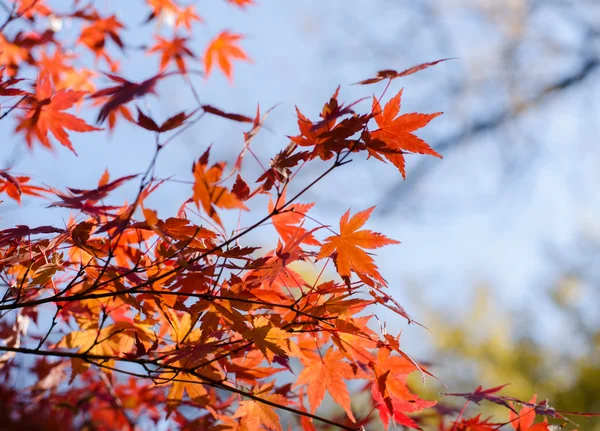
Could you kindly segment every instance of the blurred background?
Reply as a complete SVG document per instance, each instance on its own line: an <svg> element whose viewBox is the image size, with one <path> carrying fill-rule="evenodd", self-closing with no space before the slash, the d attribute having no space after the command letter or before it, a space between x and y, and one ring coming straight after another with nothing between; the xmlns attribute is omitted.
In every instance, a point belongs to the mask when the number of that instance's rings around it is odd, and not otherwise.
<svg viewBox="0 0 600 431"><path fill-rule="evenodd" d="M451 57L455 59L393 82L388 96L403 88L402 112L445 112L420 133L445 159L409 155L405 182L393 166L384 167L358 159L333 175L303 198L317 204L312 214L318 221L336 226L342 212L378 205L369 227L403 242L378 252L378 263L393 295L428 331L381 312L379 316L391 332L403 331L404 350L418 359L432 362L432 370L448 387L431 380L418 390L432 393L473 391L478 384L489 387L511 382L504 393L527 400L535 393L559 410L600 411L600 96L600 3L596 0L423 0L317 1L289 2L261 0L242 11L223 2L194 2L205 23L196 25L191 49L200 57L209 39L225 28L246 35L242 45L254 64L235 64L233 85L217 73L208 80L194 78L203 103L252 116L259 102L263 111L277 104L252 148L265 162L288 143L287 135L296 135L295 105L313 120L339 84L345 103L382 92L385 83L365 87L350 85L385 69L401 70L416 64ZM139 129L121 122L108 142L103 134L72 135L79 159L61 148L54 154L38 147L32 154L13 133L14 123L0 122L2 166L32 175L35 182L93 188L107 166L113 178L144 170L152 154L151 137ZM192 163L211 143L213 155L229 160L241 147L243 126L215 118L192 129L166 151L158 166L160 174L189 177ZM39 225L66 220L64 212L44 209L38 200L26 199L21 207L5 201L0 212L2 229L17 224ZM127 27L127 43L143 47L154 24L140 25L148 13L142 1L103 0L97 3L115 11ZM195 104L188 90L175 80L162 83L158 98L147 98L145 107L153 116L163 119ZM157 56L120 57L122 72L131 80L145 80L158 64ZM171 215L190 194L189 188L167 186L153 198L156 209ZM576 419L582 430L600 430L599 420ZM133 189L122 188L113 196L123 199L133 197ZM321 171L318 167L302 171L306 183ZM76 24L63 22L60 32L67 38ZM260 231L256 238L268 245L273 232ZM166 18L160 24L167 35L172 31ZM58 10L69 2L47 1ZM99 89L109 85L100 77L95 82ZM499 421L507 420L506 411L500 411ZM369 100L357 109L369 110Z"/></svg>

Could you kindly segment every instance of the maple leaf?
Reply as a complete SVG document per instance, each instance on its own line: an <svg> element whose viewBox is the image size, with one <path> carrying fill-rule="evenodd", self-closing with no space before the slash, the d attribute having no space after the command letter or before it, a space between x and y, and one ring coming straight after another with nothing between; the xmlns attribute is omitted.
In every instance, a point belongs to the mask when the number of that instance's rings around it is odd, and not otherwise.
<svg viewBox="0 0 600 431"><path fill-rule="evenodd" d="M372 111L376 122L379 127L377 130L370 132L370 137L377 141L381 141L385 144L384 148L377 147L372 144L366 143L370 154L378 158L380 153L397 167L404 178L406 178L404 153L411 153L428 154L439 158L443 158L424 141L416 136L412 132L424 127L434 118L442 114L441 112L432 114L411 113L399 115L402 92L401 89L396 96L389 100L382 112L379 102L374 96Z"/></svg>
<svg viewBox="0 0 600 431"><path fill-rule="evenodd" d="M30 177L26 176L13 176L8 173L8 170L0 170L0 193L5 192L20 205L21 203L21 195L24 194L33 196L42 197L42 192L48 192L48 189L42 187L26 184L30 181Z"/></svg>
<svg viewBox="0 0 600 431"><path fill-rule="evenodd" d="M274 226L283 241L288 242L293 236L303 237L302 242L308 245L313 245L317 246L322 244L311 234L307 234L307 230L301 226L306 214L315 204L304 204L296 203L286 206L284 210L273 215L271 219ZM267 211L271 212L275 209L274 202L270 198ZM281 196L280 201L285 202L285 193Z"/></svg>
<svg viewBox="0 0 600 431"><path fill-rule="evenodd" d="M254 120L251 118L240 114L232 113L228 113L209 105L202 105L202 109L207 113L208 113L225 118L236 121L241 122L247 122L252 123Z"/></svg>
<svg viewBox="0 0 600 431"><path fill-rule="evenodd" d="M314 123L304 116L296 106L300 135L289 137L292 142L300 146L309 147L314 147L310 159L314 158L318 156L323 160L328 160L346 148L356 150L358 142L349 138L364 129L371 117L368 115L356 115L351 107L360 101L355 102L351 105L346 107L338 102L339 91L341 87L338 87L330 99L324 106L320 114L321 121ZM352 115L352 117L346 118L337 123L338 119L346 115Z"/></svg>
<svg viewBox="0 0 600 431"><path fill-rule="evenodd" d="M392 416L397 423L414 428L418 428L416 422L405 414L418 412L425 408L432 407L437 402L424 400L409 391L406 382L407 376L418 368L415 364L404 356L390 356L391 351L386 347L378 349L377 359L370 364L373 369L375 377L371 387L372 396L380 413L380 418L386 426Z"/></svg>
<svg viewBox="0 0 600 431"><path fill-rule="evenodd" d="M192 21L202 22L201 17L195 12L193 4L182 9L179 5L175 4L172 0L147 0L148 4L151 8L152 12L146 20L146 23L151 21L157 18L161 21L165 21L170 24L174 25L175 31L181 26L185 27L190 33L192 29Z"/></svg>
<svg viewBox="0 0 600 431"><path fill-rule="evenodd" d="M100 329L97 324L92 322L85 318L85 323L81 331L73 331L64 336L62 340L55 347L78 348L78 352L85 352L93 355L112 356L120 355L120 352L131 350L134 344L134 332L145 339L150 336L138 325L134 325L128 322L118 322ZM73 377L88 368L90 364L75 358L72 361ZM113 359L107 363L114 363Z"/></svg>
<svg viewBox="0 0 600 431"><path fill-rule="evenodd" d="M212 219L221 225L221 221L216 211L215 207L227 209L247 209L243 203L234 192L230 191L224 187L217 185L220 181L225 167L225 163L216 163L208 169L209 149L208 149L193 166L193 172L195 179L193 190L193 200L198 208L202 205L203 209Z"/></svg>
<svg viewBox="0 0 600 431"><path fill-rule="evenodd" d="M104 122L115 110L120 109L122 114L131 121L133 120L128 110L124 111L122 110L125 104L135 99L143 96L147 94L156 94L155 89L156 83L165 75L159 74L154 76L138 84L127 80L118 76L110 74L105 75L113 81L120 84L97 91L89 97L94 98L103 98L109 96L108 100L101 109L97 118L98 123Z"/></svg>
<svg viewBox="0 0 600 431"><path fill-rule="evenodd" d="M271 360L270 357L272 356L269 352L275 353L281 357L287 358L287 348L286 341L289 337L289 334L284 330L275 326L264 316L260 316L254 319L253 328L246 331L243 335L245 340L254 340L255 345L262 351L270 364Z"/></svg>
<svg viewBox="0 0 600 431"><path fill-rule="evenodd" d="M173 60L177 66L178 70L185 74L187 70L185 63L184 56L195 57L194 53L186 46L187 38L175 37L171 40L168 40L159 36L156 36L157 42L148 52L150 53L161 52L160 68L160 72L164 71Z"/></svg>
<svg viewBox="0 0 600 431"><path fill-rule="evenodd" d="M499 423L490 422L491 418L487 418L482 421L481 414L474 417L469 419L460 418L462 419L460 421L456 421L452 423L447 427L440 427L440 431L494 431L499 429L503 425Z"/></svg>
<svg viewBox="0 0 600 431"><path fill-rule="evenodd" d="M248 349L248 351L242 356L228 358L229 364L227 364L228 371L236 374L236 378L243 380L248 383L254 385L258 383L258 379L269 377L282 370L272 367L265 367L260 365L264 363L264 355L259 350L253 349Z"/></svg>
<svg viewBox="0 0 600 431"><path fill-rule="evenodd" d="M120 208L113 206L95 206L95 203L103 199L108 196L109 192L120 186L124 183L138 176L139 175L131 175L119 178L109 183L100 185L97 189L87 190L68 188L69 193L67 194L56 191L53 193L62 200L51 204L50 207L59 207L77 209L82 212L94 216L100 214L104 214L110 210Z"/></svg>
<svg viewBox="0 0 600 431"><path fill-rule="evenodd" d="M231 59L235 59L250 62L251 60L241 48L237 44L242 37L241 35L231 33L227 31L222 31L216 38L211 41L206 49L204 56L204 62L206 78L208 78L216 60L220 69L231 82L233 80Z"/></svg>
<svg viewBox="0 0 600 431"><path fill-rule="evenodd" d="M38 78L35 89L35 94L29 94L27 101L31 108L20 119L20 123L16 126L16 131L24 131L27 144L31 149L34 137L47 148L53 148L47 136L50 131L59 142L76 154L68 135L65 129L80 132L96 131L101 129L87 124L84 120L62 111L70 108L84 96L85 92L80 91L62 90L54 93L48 73L41 73Z"/></svg>
<svg viewBox="0 0 600 431"><path fill-rule="evenodd" d="M376 347L377 343L377 338L374 332L367 327L367 323L371 318L371 316L365 316L354 319L347 317L346 318L338 317L335 321L335 331L331 330L332 336L332 340L341 352L352 362L365 364L371 362L374 357L370 350Z"/></svg>
<svg viewBox="0 0 600 431"><path fill-rule="evenodd" d="M106 117L106 121L108 126L109 131L112 132L116 125L118 118L121 117L130 122L135 122L130 110L127 106L121 105L114 109L110 109ZM107 102L110 102L111 98L103 97L99 97L94 99L93 106L99 106L106 105Z"/></svg>
<svg viewBox="0 0 600 431"><path fill-rule="evenodd" d="M45 5L43 0L16 0L17 6L16 16L20 16L32 19L36 13L37 14L44 16L50 15L53 12Z"/></svg>
<svg viewBox="0 0 600 431"><path fill-rule="evenodd" d="M96 73L88 69L77 69L71 68L65 70L60 79L56 84L56 90L66 90L83 91L87 93L93 93L97 90L92 80L92 79L96 77Z"/></svg>
<svg viewBox="0 0 600 431"><path fill-rule="evenodd" d="M186 114L182 112L171 117L164 121L160 126L151 118L147 116L138 108L138 119L135 123L141 127L148 130L157 132L162 133L179 127L183 124L185 120L189 118L193 114Z"/></svg>
<svg viewBox="0 0 600 431"><path fill-rule="evenodd" d="M31 54L27 48L18 42L17 37L12 41L6 38L3 33L0 33L0 65L6 70L6 74L11 78L15 77L19 69L23 62L34 63Z"/></svg>
<svg viewBox="0 0 600 431"><path fill-rule="evenodd" d="M516 414L516 410L506 401L505 397L492 395L497 392L498 392L508 385L506 384L492 388L483 390L482 386L478 386L474 392L470 393L445 393L442 395L451 396L457 396L462 397L466 399L479 405L482 400L486 400L496 404L501 405L509 409Z"/></svg>
<svg viewBox="0 0 600 431"><path fill-rule="evenodd" d="M96 58L104 58L114 71L117 67L117 65L108 54L105 48L107 38L111 39L118 47L123 49L124 45L118 33L124 28L122 23L117 19L115 15L103 19L95 12L89 18L91 23L82 29L78 42L84 45L93 52Z"/></svg>
<svg viewBox="0 0 600 431"><path fill-rule="evenodd" d="M190 5L181 10L178 13L175 22L175 30L180 26L184 26L189 32L193 31L191 26L193 21L202 22L201 17L194 11L194 6Z"/></svg>
<svg viewBox="0 0 600 431"><path fill-rule="evenodd" d="M344 360L344 356L341 352L329 348L323 357L317 354L313 354L301 357L301 360L305 366L298 378L294 386L308 384L308 398L312 413L314 413L323 400L326 390L330 393L332 397L346 412L349 418L354 422L356 422L350 407L351 399L346 386L345 379L352 379L357 377L350 364Z"/></svg>
<svg viewBox="0 0 600 431"><path fill-rule="evenodd" d="M76 57L72 54L62 53L60 50L56 49L51 57L47 51L42 51L41 56L37 62L39 69L47 72L50 76L55 86L61 81L61 75L70 70L74 69L68 62L72 61Z"/></svg>
<svg viewBox="0 0 600 431"><path fill-rule="evenodd" d="M41 226L34 228L30 228L26 225L16 225L15 227L3 230L0 231L0 245L4 245L7 243L23 237L28 236L40 234L59 233L64 233L65 231L52 226Z"/></svg>
<svg viewBox="0 0 600 431"><path fill-rule="evenodd" d="M232 192L242 201L247 200L250 196L251 191L247 183L243 179L240 174L237 174L236 180L232 188Z"/></svg>
<svg viewBox="0 0 600 431"><path fill-rule="evenodd" d="M325 239L325 243L318 254L317 259L332 256L336 251L335 261L338 273L343 277L350 277L351 271L368 275L376 279L381 279L373 260L363 249L373 249L392 244L398 244L398 241L390 239L379 233L373 232L369 230L357 230L366 223L375 207L374 206L366 210L357 213L349 219L350 209L345 213L340 220L340 234L335 236L331 236Z"/></svg>
<svg viewBox="0 0 600 431"><path fill-rule="evenodd" d="M282 431L280 420L274 408L267 404L252 400L241 401L238 409L233 416L233 418L239 418L243 429L250 430L258 430L264 427L269 430L278 431ZM269 383L265 385L257 388L252 393L261 399L283 406L288 405L288 400L282 395L274 393L269 393L273 387L273 383Z"/></svg>
<svg viewBox="0 0 600 431"><path fill-rule="evenodd" d="M181 381L174 382L170 388L167 396L166 403L167 416L168 418L171 414L181 403L184 393L187 393L191 400L195 401L199 401L202 397L206 396L208 392L202 384L202 380L195 376L188 373L182 373Z"/></svg>
<svg viewBox="0 0 600 431"><path fill-rule="evenodd" d="M372 395L375 403L380 414L380 418L386 430L392 417L395 423L404 426L414 429L420 429L416 421L404 413L407 412L417 412L425 408L433 406L437 402L430 402L418 399L415 395L407 400L397 398L383 397L375 384L372 384Z"/></svg>
<svg viewBox="0 0 600 431"><path fill-rule="evenodd" d="M152 10L154 17L157 17L164 13L177 13L179 9L178 5L171 0L147 0L148 5Z"/></svg>
<svg viewBox="0 0 600 431"><path fill-rule="evenodd" d="M21 81L23 79L9 79L5 81L3 80L3 76L5 68L0 68L0 96L17 96L27 94L22 90L11 87Z"/></svg>
<svg viewBox="0 0 600 431"><path fill-rule="evenodd" d="M536 416L536 409L535 407L536 399L535 393L529 403L535 406L526 406L521 409L519 413L516 413L513 408L509 413L510 422L513 428L517 431L548 431L548 425L545 419L541 422L534 424Z"/></svg>
<svg viewBox="0 0 600 431"><path fill-rule="evenodd" d="M244 7L251 5L255 5L254 0L227 0L229 3L234 4L240 7L241 8L246 8Z"/></svg>
<svg viewBox="0 0 600 431"><path fill-rule="evenodd" d="M264 172L257 180L256 182L260 182L264 181L262 188L266 191L270 190L276 182L282 183L288 178L291 173L291 168L295 166L302 161L306 160L310 153L306 152L294 152L298 146L291 142L286 148L278 153L271 161L271 167Z"/></svg>
<svg viewBox="0 0 600 431"><path fill-rule="evenodd" d="M375 78L370 78L356 83L353 85L364 85L376 83L386 79L392 80L401 77L407 76L415 73L435 65L442 62L454 59L452 58L446 58L435 61L421 64L411 67L400 72L391 69L378 71Z"/></svg>
<svg viewBox="0 0 600 431"><path fill-rule="evenodd" d="M68 189L72 194L77 196L76 200L89 200L94 203L107 197L109 192L119 187L126 182L138 177L138 174L135 174L122 177L112 181L113 182L103 181L107 174L104 174L97 189L91 189L93 190L69 188Z"/></svg>

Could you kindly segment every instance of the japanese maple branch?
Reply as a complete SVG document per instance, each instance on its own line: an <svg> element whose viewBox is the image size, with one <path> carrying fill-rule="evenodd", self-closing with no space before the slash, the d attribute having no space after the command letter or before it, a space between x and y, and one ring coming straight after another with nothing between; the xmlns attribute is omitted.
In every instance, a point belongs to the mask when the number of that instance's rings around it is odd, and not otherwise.
<svg viewBox="0 0 600 431"><path fill-rule="evenodd" d="M217 245L195 257L188 262L190 264L198 262L198 261L211 255L241 238L254 230L286 208L335 169L350 162L350 160L345 160L351 152L347 152L342 156L338 154L334 163L326 170L297 193L280 207L275 207L270 213L247 228L218 245ZM0 305L0 310L10 310L27 307L31 307L48 303L59 302L70 302L89 299L96 299L134 293L144 287L148 286L173 275L181 271L181 267L176 267L129 289L116 292L108 292L100 294L90 294L83 295L79 294L64 298L56 295L32 301L7 305ZM93 283L96 289L112 283L136 272L132 269L121 274L115 278L98 283Z"/></svg>
<svg viewBox="0 0 600 431"><path fill-rule="evenodd" d="M15 11L17 6L17 2L14 2L10 12L9 12L7 7L3 7L9 14L4 23L0 27L0 32L2 32L9 23L20 18L26 14L35 7L39 0L33 0L30 4L19 13L15 14Z"/></svg>
<svg viewBox="0 0 600 431"><path fill-rule="evenodd" d="M190 293L170 291L157 291L148 289L143 290L135 289L128 290L113 292L106 292L95 294L88 294L81 296L77 295L61 298L56 298L50 297L19 304L9 305L1 305L0 310L13 310L27 307L31 307L48 303L62 302L69 303L86 300L116 297L125 294L148 294L160 296L162 295L169 296L180 296L191 297L208 300L224 300L259 305L267 307L282 308L316 320L325 322L330 324L328 321L336 318L336 316L327 317L311 315L311 314L295 308L293 304L282 304L243 298L210 294Z"/></svg>
<svg viewBox="0 0 600 431"><path fill-rule="evenodd" d="M23 96L12 106L5 111L5 112L0 115L0 120L1 120L7 116L23 102L28 96Z"/></svg>
<svg viewBox="0 0 600 431"><path fill-rule="evenodd" d="M361 428L350 427L316 415L290 407L278 404L275 402L267 400L253 394L202 375L192 369L189 369L172 365L157 364L155 360L133 359L115 356L105 355L97 355L68 352L37 350L26 348L17 348L5 346L0 346L0 351L4 351L43 356L48 356L79 359L93 364L102 367L102 364L98 364L93 360L107 361L112 360L131 363L140 365L145 364L159 365L165 369L187 373L201 380L206 384L213 387L237 394L252 400L269 406L287 411L296 415L304 416L323 423L334 426L347 431L357 431ZM120 372L117 368L111 368L115 371ZM149 378L149 376L143 376Z"/></svg>

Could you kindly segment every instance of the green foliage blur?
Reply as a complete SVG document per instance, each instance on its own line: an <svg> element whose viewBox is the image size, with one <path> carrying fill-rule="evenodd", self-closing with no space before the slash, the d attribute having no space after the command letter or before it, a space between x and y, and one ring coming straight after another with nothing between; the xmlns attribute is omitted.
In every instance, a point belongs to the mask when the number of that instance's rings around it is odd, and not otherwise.
<svg viewBox="0 0 600 431"><path fill-rule="evenodd" d="M432 354L426 356L445 361L433 365L431 371L442 378L448 388L438 385L420 385L419 376L412 376L414 385L425 398L435 398L439 392L470 392L480 385L484 385L484 389L510 383L501 393L527 401L536 393L538 402L547 399L550 406L560 411L589 412L600 412L600 328L594 327L582 317L580 307L585 300L582 296L583 282L575 276L566 275L553 285L550 295L554 316L545 316L551 320L560 317L564 321L573 322L578 332L561 337L553 334L547 337L533 336L528 325L519 324L527 310L526 303L520 311L508 311L499 307L493 296L493 289L485 286L476 288L473 303L451 316L445 315L443 310L434 310L422 304L421 319L434 334L429 338L434 345ZM600 418L571 416L572 422L566 429L577 428L581 431L600 431ZM481 411L483 418L492 415L495 422L508 422L508 411L504 408L488 402L482 402ZM444 401L460 408L464 405L465 399L445 397ZM479 413L476 406L471 406L469 417ZM550 419L550 423L562 425L561 421ZM577 344L577 350L566 347Z"/></svg>

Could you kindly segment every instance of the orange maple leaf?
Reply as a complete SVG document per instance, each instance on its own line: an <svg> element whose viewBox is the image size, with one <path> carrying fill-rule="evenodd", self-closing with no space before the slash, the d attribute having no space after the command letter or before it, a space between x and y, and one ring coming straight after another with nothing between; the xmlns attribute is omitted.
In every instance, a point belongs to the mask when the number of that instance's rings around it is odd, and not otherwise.
<svg viewBox="0 0 600 431"><path fill-rule="evenodd" d="M208 149L193 167L193 172L195 179L193 190L193 200L197 207L201 205L207 214L220 225L221 221L216 211L215 207L229 209L247 209L243 203L236 194L221 186L217 185L220 181L225 167L225 163L215 163L212 167L208 168L209 149Z"/></svg>
<svg viewBox="0 0 600 431"><path fill-rule="evenodd" d="M13 176L8 173L8 170L0 170L0 193L6 192L8 195L20 205L21 203L21 196L22 194L40 197L43 197L42 192L46 192L49 190L42 187L25 184L30 181L30 177L26 176Z"/></svg>
<svg viewBox="0 0 600 431"><path fill-rule="evenodd" d="M335 325L335 330L331 330L332 337L332 341L345 356L352 362L365 364L373 361L374 356L371 350L375 348L377 344L377 335L367 327L367 323L371 318L371 316L364 316L356 318L341 316L334 321Z"/></svg>
<svg viewBox="0 0 600 431"><path fill-rule="evenodd" d="M231 33L227 31L223 31L216 38L212 40L205 51L204 60L205 69L207 79L212 69L216 58L219 67L230 81L232 81L232 67L231 60L234 59L252 62L246 54L236 43L243 37L240 35Z"/></svg>
<svg viewBox="0 0 600 431"><path fill-rule="evenodd" d="M16 40L10 40L0 33L0 64L4 68L6 68L6 74L11 78L16 76L20 66L24 63L32 61L31 52L27 48L18 44Z"/></svg>
<svg viewBox="0 0 600 431"><path fill-rule="evenodd" d="M166 398L167 417L180 405L185 392L193 402L194 401L202 399L208 392L202 384L202 380L191 374L182 372L180 381L175 381L170 388Z"/></svg>
<svg viewBox="0 0 600 431"><path fill-rule="evenodd" d="M240 8L244 8L249 5L255 5L254 0L227 0L229 3L234 4L240 7Z"/></svg>
<svg viewBox="0 0 600 431"><path fill-rule="evenodd" d="M513 428L517 431L548 431L548 424L545 419L541 422L534 424L536 416L536 412L534 407L525 406L520 411L518 415L512 411L509 411L509 417ZM536 396L535 393L529 403L532 404L536 404Z"/></svg>
<svg viewBox="0 0 600 431"><path fill-rule="evenodd" d="M379 348L376 361L371 362L375 377L371 390L373 398L377 405L381 420L387 428L391 416L399 424L418 429L418 425L410 418L404 413L418 412L425 408L432 407L436 402L421 399L410 391L406 383L407 376L418 368L411 361L401 356L391 356L389 348Z"/></svg>
<svg viewBox="0 0 600 431"><path fill-rule="evenodd" d="M376 279L382 279L371 256L361 249L373 249L392 244L397 244L400 242L389 238L381 234L368 230L357 230L366 223L375 207L374 206L366 210L357 213L349 220L350 210L345 213L340 220L340 234L335 236L331 236L325 239L326 243L322 247L317 257L319 259L330 256L336 251L335 261L338 273L343 277L349 277L352 269L352 271L368 275Z"/></svg>
<svg viewBox="0 0 600 431"><path fill-rule="evenodd" d="M105 48L107 39L112 40L118 47L123 49L124 45L120 37L119 33L124 27L122 23L113 15L107 18L102 19L96 13L93 17L93 21L87 26L82 29L78 42L84 45L95 54L96 59L104 58L111 67L111 70L115 71L119 65L111 58Z"/></svg>
<svg viewBox="0 0 600 431"><path fill-rule="evenodd" d="M275 409L269 405L252 400L245 400L240 402L239 407L232 418L240 418L242 429L251 430L257 430L263 427L269 430L278 431L282 431L280 420ZM283 395L274 393L269 393L275 385L271 382L254 390L253 394L264 400L284 406L288 405L288 401Z"/></svg>
<svg viewBox="0 0 600 431"><path fill-rule="evenodd" d="M187 38L175 37L170 41L159 36L156 36L157 42L148 52L150 53L161 52L160 72L164 71L172 61L175 61L178 69L183 73L187 71L185 63L184 56L195 57L194 53L185 45L188 40Z"/></svg>
<svg viewBox="0 0 600 431"><path fill-rule="evenodd" d="M82 98L86 93L82 91L60 90L54 94L48 73L43 73L39 75L35 89L35 94L29 94L27 101L31 107L24 116L20 117L20 122L16 128L17 132L24 130L27 144L31 149L34 137L43 145L49 149L53 148L47 136L50 131L58 141L76 154L68 135L65 129L80 132L103 130L87 124L84 120L62 111L70 108Z"/></svg>
<svg viewBox="0 0 600 431"><path fill-rule="evenodd" d="M295 203L287 206L283 211L272 216L271 220L281 239L285 242L287 242L294 237L303 238L302 242L308 245L321 245L319 241L314 238L313 234L309 233L302 225L305 215L314 205L314 203L306 204ZM268 205L268 211L271 212L274 210L274 202L270 198ZM285 202L285 192L279 200Z"/></svg>
<svg viewBox="0 0 600 431"><path fill-rule="evenodd" d="M38 68L47 72L51 76L53 84L56 85L61 81L61 76L65 73L74 69L69 63L76 57L72 54L64 53L57 49L56 48L51 57L48 51L41 51L39 60L37 62Z"/></svg>
<svg viewBox="0 0 600 431"><path fill-rule="evenodd" d="M190 5L179 11L176 18L175 23L175 30L180 26L184 26L190 33L192 30L192 21L203 22L202 18L195 12L194 7Z"/></svg>
<svg viewBox="0 0 600 431"><path fill-rule="evenodd" d="M405 179L406 178L404 153L410 153L429 154L441 158L443 157L435 151L424 141L413 134L414 131L424 127L434 118L442 114L441 112L431 114L411 113L399 115L402 93L401 89L396 96L389 100L382 112L379 102L374 96L372 111L377 124L380 128L370 133L371 138L385 143L385 148L379 148L369 147L369 151L373 156L380 158L377 153L380 153L397 167Z"/></svg>
<svg viewBox="0 0 600 431"><path fill-rule="evenodd" d="M147 21L148 22L156 18L160 20L164 20L168 22L174 19L174 28L177 30L180 26L184 26L189 31L191 31L192 21L202 22L203 21L199 15L195 11L192 5L182 8L171 0L147 0L148 5L153 10Z"/></svg>
<svg viewBox="0 0 600 431"><path fill-rule="evenodd" d="M271 363L272 352L282 357L287 357L286 351L288 350L286 342L290 335L284 330L275 326L264 316L259 316L253 320L253 327L242 334L245 340L253 340L258 349L264 354L268 362Z"/></svg>
<svg viewBox="0 0 600 431"><path fill-rule="evenodd" d="M300 374L294 386L308 384L308 398L312 413L314 413L323 400L326 390L330 393L332 397L346 412L349 418L355 423L355 419L350 408L351 399L348 390L346 386L345 379L352 379L357 377L350 364L344 360L344 356L342 352L329 348L323 357L314 353L310 356L305 356L301 359L305 367Z"/></svg>
<svg viewBox="0 0 600 431"><path fill-rule="evenodd" d="M17 6L16 16L23 17L31 19L36 14L44 16L49 16L53 12L45 5L43 0L17 0L15 2Z"/></svg>
<svg viewBox="0 0 600 431"><path fill-rule="evenodd" d="M75 91L83 91L87 93L94 93L96 89L92 79L96 77L96 73L89 69L73 69L66 69L60 80L56 84L56 90L65 90L69 89Z"/></svg>

